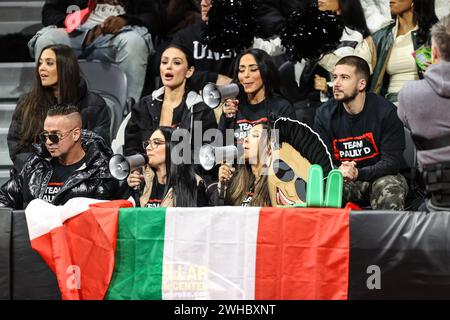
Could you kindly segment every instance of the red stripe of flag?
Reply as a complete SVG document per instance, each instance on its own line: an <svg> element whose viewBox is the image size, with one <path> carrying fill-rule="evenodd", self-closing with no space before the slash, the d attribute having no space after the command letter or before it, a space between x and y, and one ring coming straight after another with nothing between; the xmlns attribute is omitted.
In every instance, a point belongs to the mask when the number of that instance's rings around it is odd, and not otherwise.
<svg viewBox="0 0 450 320"><path fill-rule="evenodd" d="M256 264L255 299L348 299L349 250L349 215L350 209L328 209L320 208L314 209L294 208L261 208L257 243Z"/></svg>
<svg viewBox="0 0 450 320"><path fill-rule="evenodd" d="M124 200L114 200L116 201L97 203L89 206L89 210L83 212L65 221L64 224L37 238L31 240L32 248L40 253L43 258L57 276L58 283L63 299L77 300L82 299L103 299L108 287L113 272L117 233L118 216L119 208L132 206L131 202Z"/></svg>

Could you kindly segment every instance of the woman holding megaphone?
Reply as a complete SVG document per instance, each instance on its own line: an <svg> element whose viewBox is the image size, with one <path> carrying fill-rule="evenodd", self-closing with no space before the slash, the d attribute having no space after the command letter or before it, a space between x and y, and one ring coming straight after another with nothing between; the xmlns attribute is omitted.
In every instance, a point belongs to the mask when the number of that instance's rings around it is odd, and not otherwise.
<svg viewBox="0 0 450 320"><path fill-rule="evenodd" d="M240 83L243 88L237 99L227 99L224 104L223 111L219 124L219 128L224 132L228 129L234 129L234 134L238 144L242 143L251 127L257 124L275 120L280 117L288 117L295 120L295 112L290 102L282 97L279 92L279 77L278 70L273 62L271 57L264 51L259 49L248 49L243 52L237 57L233 75L234 81Z"/></svg>
<svg viewBox="0 0 450 320"><path fill-rule="evenodd" d="M244 163L238 165L234 169L229 163L224 163L220 166L219 171L217 189L212 189L210 200L212 205L254 206L264 207L272 205L270 199L268 187L267 175L271 157L271 135L270 126L267 122L253 126L250 130L243 143L244 155Z"/></svg>
<svg viewBox="0 0 450 320"><path fill-rule="evenodd" d="M134 171L127 178L128 185L133 188L139 188L142 182L144 186L139 198L141 207L191 207L204 206L208 205L208 201L206 197L204 184L201 178L193 173L193 166L182 159L172 159L172 156L180 153L172 152L178 142L172 141L172 134L176 129L162 126L155 130L149 139L143 143L148 159L148 164L144 167L143 174Z"/></svg>

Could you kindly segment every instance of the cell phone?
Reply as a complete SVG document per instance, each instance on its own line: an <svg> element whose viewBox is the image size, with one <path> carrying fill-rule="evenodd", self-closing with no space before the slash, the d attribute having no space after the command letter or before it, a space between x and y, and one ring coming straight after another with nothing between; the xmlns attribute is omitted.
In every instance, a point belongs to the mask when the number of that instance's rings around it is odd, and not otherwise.
<svg viewBox="0 0 450 320"><path fill-rule="evenodd" d="M416 50L412 53L412 54L415 59L415 61L420 70L424 71L426 68L428 63L432 61L431 48L428 46L423 45Z"/></svg>

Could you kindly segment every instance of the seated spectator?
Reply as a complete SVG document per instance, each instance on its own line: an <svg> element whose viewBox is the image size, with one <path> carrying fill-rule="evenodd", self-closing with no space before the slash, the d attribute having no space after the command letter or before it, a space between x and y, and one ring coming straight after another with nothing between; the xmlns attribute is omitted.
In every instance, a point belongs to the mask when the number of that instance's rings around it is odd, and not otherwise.
<svg viewBox="0 0 450 320"><path fill-rule="evenodd" d="M145 149L149 160L147 165L145 166L143 175L136 171L130 174L127 180L130 187L138 188L143 180L146 184L140 197L140 207L199 207L208 205L208 201L206 197L204 184L201 178L194 174L193 166L189 163L175 164L180 162L171 158L178 153L173 152L177 142L173 141L172 136L175 129L168 127L162 126L155 130L148 141L144 142Z"/></svg>
<svg viewBox="0 0 450 320"><path fill-rule="evenodd" d="M318 9L321 11L331 11L342 17L345 27L341 39L341 43L335 51L324 56L319 60L318 64L328 71L333 72L334 67L339 59L345 56L352 55L359 56L366 60L372 70L374 62L373 57L375 53L375 49L371 35L368 27L366 21L360 0L349 0L345 1L339 0L322 0L318 2Z"/></svg>
<svg viewBox="0 0 450 320"><path fill-rule="evenodd" d="M262 38L271 38L279 35L281 31L286 20L292 12L306 9L308 7L310 0L280 0L276 1L272 0L261 0L258 6L257 17L260 27L260 33Z"/></svg>
<svg viewBox="0 0 450 320"><path fill-rule="evenodd" d="M83 59L96 59L116 64L125 72L128 82L127 90L128 96L134 98L136 102L141 97L148 58L154 51L150 32L156 34L159 27L159 22L155 1L139 0L88 0L80 1L58 0L46 0L42 10L42 22L45 27L39 31L30 41L28 45L31 53L37 61L42 48L50 44L66 44L74 49L78 58ZM71 14L66 13L71 9L79 11Z"/></svg>
<svg viewBox="0 0 450 320"><path fill-rule="evenodd" d="M341 17L345 27L338 48L332 52L324 55L320 59L312 58L307 59L296 65L296 79L299 84L304 68L310 69L318 65L331 73L337 61L341 58L348 55L355 55L360 56L366 60L372 68L374 58L375 48L371 36L371 30L367 24L368 17L365 13L362 3L372 8L371 17L379 17L373 22L386 20L380 17L379 7L384 6L377 2L373 3L374 0L311 0L309 1L304 1L300 8L303 12L308 9L314 12L318 12L312 8L317 7L318 10L330 12ZM285 49L281 44L279 33L275 33L271 39L255 38L253 47L262 49L267 52L272 56L285 53ZM275 3L272 3L273 16L283 20L286 19L276 14ZM318 26L309 25L305 23L303 30L308 33L308 28L315 28ZM293 12L286 11L285 14L291 15ZM291 37L298 37L298 35L291 35ZM266 4L260 7L268 6L267 2ZM266 18L271 17L269 14Z"/></svg>
<svg viewBox="0 0 450 320"><path fill-rule="evenodd" d="M161 20L160 37L161 42L170 41L177 32L189 26L201 21L200 6L200 0L158 0L160 9Z"/></svg>
<svg viewBox="0 0 450 320"><path fill-rule="evenodd" d="M39 198L55 205L62 205L70 199L76 197L84 197L108 200L129 198L129 189L126 184L113 178L108 169L109 158L113 155L111 149L105 144L104 140L93 132L82 130L82 119L77 107L70 105L57 105L48 110L43 126L44 130L39 136L43 144L35 144L34 154L28 160L20 171L12 175L10 179L0 189L0 206L10 207L14 209L25 209L32 200Z"/></svg>
<svg viewBox="0 0 450 320"><path fill-rule="evenodd" d="M201 89L202 84L209 82L220 84L228 84L230 81L229 77L231 76L233 63L236 56L235 50L224 53L214 52L208 49L207 45L203 44L203 31L204 25L208 23L208 13L212 6L212 0L201 0L201 17L202 21L189 26L175 34L172 43L183 46L189 49L193 52L194 66L197 72L194 83L198 83L200 85L194 89L198 90Z"/></svg>
<svg viewBox="0 0 450 320"><path fill-rule="evenodd" d="M424 174L424 181L428 191L428 208L432 210L450 210L450 85L450 14L439 21L431 30L432 42L432 57L433 63L424 74L424 79L407 82L400 91L399 96L398 116L407 127L411 130L417 150L417 156L419 167Z"/></svg>
<svg viewBox="0 0 450 320"><path fill-rule="evenodd" d="M315 1L317 0L281 0L277 1L271 0L259 0L257 17L259 21L261 34L263 38L272 38L279 35L282 29L284 23L293 11L305 10L311 2ZM363 8L365 17L370 31L372 33L378 30L390 22L389 4L389 0L360 0ZM339 1L341 6L347 1ZM328 1L321 1L322 5Z"/></svg>
<svg viewBox="0 0 450 320"><path fill-rule="evenodd" d="M227 99L223 108L223 113L220 118L219 127L222 132L231 129L235 130L234 134L238 144L242 144L243 140L247 137L248 131L255 125L270 121L273 121L280 117L289 117L295 120L295 115L294 110L290 102L282 97L279 92L279 76L278 71L270 57L265 51L258 49L247 49L238 56L235 65L233 77L233 81L240 83L243 89L236 100Z"/></svg>
<svg viewBox="0 0 450 320"><path fill-rule="evenodd" d="M10 156L15 165L15 168L19 170L28 156L32 153L32 144L38 140L38 135L43 129L44 121L48 110L53 104L69 103L78 107L82 118L83 128L93 131L102 137L108 145L110 141L110 125L111 121L105 101L98 95L88 91L86 84L80 75L80 69L73 51L70 47L63 45L51 45L44 48L39 56L35 72L35 77L31 91L20 99L13 115L7 138Z"/></svg>
<svg viewBox="0 0 450 320"><path fill-rule="evenodd" d="M342 17L345 27L341 39L341 43L336 50L325 55L318 60L309 59L305 59L298 63L294 67L294 74L298 87L295 93L296 100L294 105L296 109L297 119L312 125L316 109L324 102L332 97L332 91L328 84L331 80L331 74L337 61L344 56L353 55L361 56L368 62L372 69L374 63L374 59L375 48L368 28L366 22L363 9L359 0L326 0L317 2L319 11L331 11Z"/></svg>
<svg viewBox="0 0 450 320"><path fill-rule="evenodd" d="M334 164L342 171L344 178L344 197L346 201L358 202L369 200L372 209L403 210L408 190L407 180L398 172L406 166L402 155L405 148L405 140L403 126L396 114L396 109L394 105L379 95L365 92L370 76L370 70L366 60L356 56L349 56L341 59L337 64L333 73L334 83L333 91L334 98L326 103L317 110L314 127L326 144L333 157Z"/></svg>
<svg viewBox="0 0 450 320"><path fill-rule="evenodd" d="M142 142L147 140L156 129L161 126L165 126L178 127L190 130L192 139L196 133L203 137L203 132L212 128L217 128L217 124L213 110L206 106L201 97L195 92L190 90L190 84L189 80L195 72L192 56L187 49L177 45L170 45L162 54L160 65L160 75L163 83L162 87L155 91L150 95L144 97L132 107L132 114L125 131L125 137L124 154L129 155L137 153L144 153ZM202 125L202 132L195 133L193 123L199 121Z"/></svg>
<svg viewBox="0 0 450 320"><path fill-rule="evenodd" d="M244 164L239 164L235 169L226 163L222 164L219 169L219 181L217 185L210 186L208 191L211 194L210 199L212 205L254 206L264 207L271 206L271 202L269 192L267 171L270 160L271 152L270 142L271 140L271 132L269 123L261 123L252 127L244 141Z"/></svg>
<svg viewBox="0 0 450 320"><path fill-rule="evenodd" d="M422 75L423 70L419 70L412 53L417 50L422 46L429 47L430 37L430 28L438 20L435 14L434 0L390 0L391 13L395 18L395 22L373 34L373 38L377 49L376 58L376 62L373 73L370 87L370 91L383 95L390 101L397 105L397 99L398 93L406 81L419 79Z"/></svg>

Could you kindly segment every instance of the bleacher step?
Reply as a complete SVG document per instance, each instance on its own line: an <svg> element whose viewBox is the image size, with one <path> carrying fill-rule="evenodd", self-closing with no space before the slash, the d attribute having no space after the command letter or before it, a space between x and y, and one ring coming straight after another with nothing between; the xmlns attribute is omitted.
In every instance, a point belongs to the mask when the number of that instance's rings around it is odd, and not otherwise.
<svg viewBox="0 0 450 320"><path fill-rule="evenodd" d="M0 34L19 33L23 31L24 29L41 24L41 15L42 7L45 1L0 1Z"/></svg>
<svg viewBox="0 0 450 320"><path fill-rule="evenodd" d="M23 94L29 92L30 88L34 78L34 74L36 66L34 62L26 62L22 63L0 63L0 99L5 100L16 100Z"/></svg>

